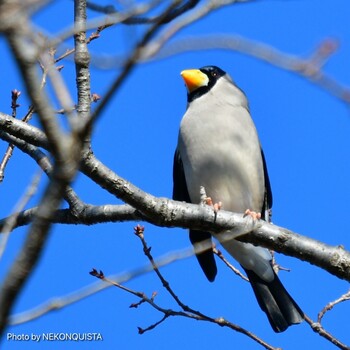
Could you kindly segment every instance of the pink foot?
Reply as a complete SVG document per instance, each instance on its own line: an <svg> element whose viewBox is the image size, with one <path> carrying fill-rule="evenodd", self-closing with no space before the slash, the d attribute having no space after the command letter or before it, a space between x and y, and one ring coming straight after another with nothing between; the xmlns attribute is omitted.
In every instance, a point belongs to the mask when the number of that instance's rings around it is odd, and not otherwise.
<svg viewBox="0 0 350 350"><path fill-rule="evenodd" d="M214 212L216 213L220 210L222 206L222 202L214 203L213 202L211 198L212 197L206 197L205 200L205 204L206 204L213 207Z"/></svg>
<svg viewBox="0 0 350 350"><path fill-rule="evenodd" d="M248 216L248 215L252 217L255 220L260 220L261 218L261 213L259 213L252 211L249 209L247 209L244 214L244 217Z"/></svg>

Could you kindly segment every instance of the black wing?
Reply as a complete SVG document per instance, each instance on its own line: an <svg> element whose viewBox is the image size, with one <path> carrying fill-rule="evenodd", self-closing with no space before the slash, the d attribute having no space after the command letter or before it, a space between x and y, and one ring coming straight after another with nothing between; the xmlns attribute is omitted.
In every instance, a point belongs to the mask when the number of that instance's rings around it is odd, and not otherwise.
<svg viewBox="0 0 350 350"><path fill-rule="evenodd" d="M188 191L184 172L183 165L178 149L177 148L174 155L173 170L173 193L172 197L174 200L183 201L188 202L186 203L191 203L191 202Z"/></svg>
<svg viewBox="0 0 350 350"><path fill-rule="evenodd" d="M173 172L173 200L184 201L188 203L191 203L187 187L186 180L184 172L183 165L180 155L177 149L176 149L174 157ZM213 282L217 273L217 269L215 260L214 255L211 249L206 250L206 251L196 254L197 259L202 269L209 281ZM207 232L192 230L190 230L189 235L191 243L194 245L202 243L205 241L211 240L211 234Z"/></svg>
<svg viewBox="0 0 350 350"><path fill-rule="evenodd" d="M261 214L263 219L269 222L270 220L270 209L272 208L273 200L271 187L270 183L267 169L266 162L263 150L261 150L261 154L263 163L264 174L265 182L265 196L262 211L261 209Z"/></svg>

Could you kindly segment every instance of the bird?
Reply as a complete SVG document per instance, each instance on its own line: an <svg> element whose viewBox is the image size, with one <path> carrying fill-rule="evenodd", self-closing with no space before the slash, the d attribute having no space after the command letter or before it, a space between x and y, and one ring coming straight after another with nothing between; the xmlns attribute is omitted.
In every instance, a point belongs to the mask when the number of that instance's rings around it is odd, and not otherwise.
<svg viewBox="0 0 350 350"><path fill-rule="evenodd" d="M200 188L204 187L206 195L215 203L221 203L224 210L239 213L259 213L254 220L262 219L267 221L272 204L272 193L265 160L255 125L250 114L247 97L226 72L217 66L205 66L199 69L182 70L181 74L187 89L187 108L180 124L177 147L174 155L173 178L173 199L190 203L200 204L201 200ZM284 287L272 266L272 255L268 249L237 241L230 231L218 234L190 229L189 234L190 242L194 245L209 241L214 237L233 258L238 261L246 273L260 308L264 311L274 331L278 333L285 331L290 325L302 323L305 314ZM200 266L209 281L213 282L218 272L212 246L208 250L195 252Z"/></svg>

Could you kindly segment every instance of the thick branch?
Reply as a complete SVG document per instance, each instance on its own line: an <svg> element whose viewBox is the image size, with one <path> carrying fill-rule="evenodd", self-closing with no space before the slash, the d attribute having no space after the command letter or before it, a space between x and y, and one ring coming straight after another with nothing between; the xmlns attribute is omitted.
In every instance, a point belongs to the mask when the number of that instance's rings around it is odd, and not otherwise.
<svg viewBox="0 0 350 350"><path fill-rule="evenodd" d="M105 223L131 221L143 221L144 217L135 209L128 205L105 205L97 206L86 204L79 213L80 214L72 213L72 209L61 209L56 211L52 223L64 224L85 225L93 225L101 223ZM27 225L31 223L36 215L37 207L33 207L18 214L15 227L19 227ZM8 219L13 217L14 214L6 218L0 220L0 233L3 228Z"/></svg>
<svg viewBox="0 0 350 350"><path fill-rule="evenodd" d="M12 144L35 160L42 170L50 177L52 176L52 172L53 168L51 163L49 157L41 151L38 147L31 144L16 137L6 133L0 130L0 138ZM71 187L67 186L63 198L66 200L70 207L71 215L76 215L84 209L84 204L77 195Z"/></svg>
<svg viewBox="0 0 350 350"><path fill-rule="evenodd" d="M260 245L284 254L290 256L306 261L321 268L338 277L346 280L350 282L350 252L345 250L343 246L331 246L317 240L297 234L287 229L265 223L257 229L238 239L239 240L252 243L256 245Z"/></svg>
<svg viewBox="0 0 350 350"><path fill-rule="evenodd" d="M274 250L285 255L292 256L317 266L342 279L350 281L350 253L340 246L336 247L328 245L316 240L294 233L290 230L260 221L256 223L252 222L250 218L244 218L242 214L219 211L215 223L212 209L197 205L177 202L162 198L153 197L152 201L155 205L153 218L146 217L130 206L114 206L110 205L100 206L86 206L77 219L69 210L60 210L56 212L53 222L57 223L90 225L105 222L139 221L144 220L159 226L190 228L215 232L232 229L242 236L238 239ZM20 214L17 220L17 226L28 224L35 214L37 209L33 208ZM0 229L4 223L4 220L0 220Z"/></svg>
<svg viewBox="0 0 350 350"><path fill-rule="evenodd" d="M90 73L89 67L90 61L90 55L87 47L86 26L86 21L87 17L86 12L86 1L75 1L74 11L75 29L76 34L74 35L75 49L75 58L76 78L78 98L77 111L79 115L79 118L85 121L89 118L90 114L91 98Z"/></svg>
<svg viewBox="0 0 350 350"><path fill-rule="evenodd" d="M342 248L329 246L318 241L299 235L295 234L288 230L261 221L258 228L254 228L248 218L243 218L242 214L234 214L219 210L215 223L213 213L209 208L191 204L177 202L164 198L158 198L146 193L119 176L94 157L91 153L87 153L82 161L81 170L86 175L109 192L127 203L134 208L129 211L124 210L120 221L133 220L140 218L159 226L191 228L213 232L218 232L234 228L238 234L253 232L240 239L261 245L287 255L293 256L322 268L340 278L350 281L350 253ZM19 137L23 128L23 139L30 142L32 132L35 144L41 142L43 146L47 146L45 138L39 130L11 117L0 114L0 128L6 126L8 132L13 132ZM108 214L104 212L102 216L100 210L94 220L93 211L89 211L89 220L84 214L88 212L83 210L81 216L73 223L91 224L107 220L116 221L117 211L110 210ZM72 219L68 216L61 222L68 222ZM9 117L13 123L6 123Z"/></svg>
<svg viewBox="0 0 350 350"><path fill-rule="evenodd" d="M0 112L0 129L4 131L9 133L9 134L27 142L32 145L41 147L47 150L51 150L46 136L43 131L22 121L18 120L14 118L10 115Z"/></svg>

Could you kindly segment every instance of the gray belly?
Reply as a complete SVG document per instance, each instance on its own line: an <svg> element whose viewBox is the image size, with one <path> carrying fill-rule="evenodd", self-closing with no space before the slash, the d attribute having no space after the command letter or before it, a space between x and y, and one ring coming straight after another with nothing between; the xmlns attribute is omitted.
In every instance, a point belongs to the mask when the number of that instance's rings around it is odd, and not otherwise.
<svg viewBox="0 0 350 350"><path fill-rule="evenodd" d="M180 152L184 166L186 181L192 203L199 203L200 197L199 192L200 186L204 186L207 194L215 202L221 201L223 205L223 209L238 212L243 212L248 209L260 212L263 204L264 190L264 178L260 147L258 139L254 140L253 144L249 144L243 141L241 135L238 135L238 140L235 140L236 135L228 135L229 137L224 133L214 142L209 142L205 134L193 135L190 139L186 138L182 139L179 144L180 148Z"/></svg>

